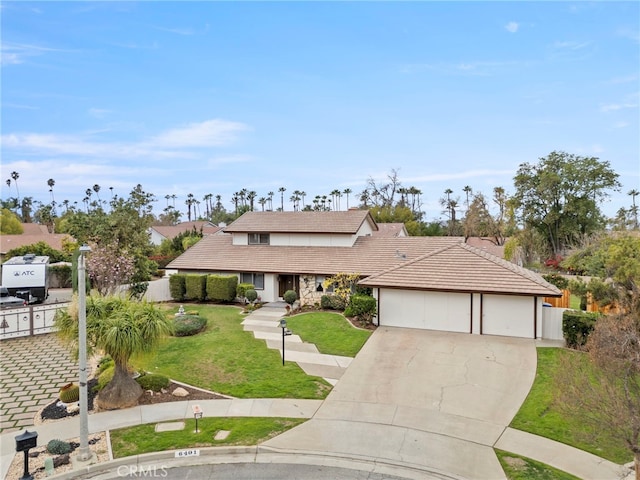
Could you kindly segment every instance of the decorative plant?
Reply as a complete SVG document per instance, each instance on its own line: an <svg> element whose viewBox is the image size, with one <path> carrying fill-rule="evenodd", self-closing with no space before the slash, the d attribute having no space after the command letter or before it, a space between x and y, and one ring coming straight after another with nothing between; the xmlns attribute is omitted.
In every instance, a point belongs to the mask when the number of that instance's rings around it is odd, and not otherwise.
<svg viewBox="0 0 640 480"><path fill-rule="evenodd" d="M79 385L72 383L68 383L62 387L59 391L59 399L64 403L73 403L79 401Z"/></svg>
<svg viewBox="0 0 640 480"><path fill-rule="evenodd" d="M66 454L71 452L72 450L70 443L56 439L51 439L47 444L47 450L50 454L57 455L61 455Z"/></svg>

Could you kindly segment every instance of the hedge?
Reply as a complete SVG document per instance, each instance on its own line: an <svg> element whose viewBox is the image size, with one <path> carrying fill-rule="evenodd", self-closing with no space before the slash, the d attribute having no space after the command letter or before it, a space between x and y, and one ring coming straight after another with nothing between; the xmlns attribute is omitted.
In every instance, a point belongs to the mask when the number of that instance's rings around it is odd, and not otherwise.
<svg viewBox="0 0 640 480"><path fill-rule="evenodd" d="M236 289L238 284L238 280L237 276L208 275L207 278L206 290L208 299L215 302L234 302L236 295Z"/></svg>
<svg viewBox="0 0 640 480"><path fill-rule="evenodd" d="M589 334L593 331L596 321L600 315L597 313L592 313L573 310L566 310L563 314L563 321L562 325L564 338L568 348L577 348L582 347L586 344Z"/></svg>
<svg viewBox="0 0 640 480"><path fill-rule="evenodd" d="M173 325L173 336L178 337L192 336L204 330L207 325L207 319L198 315L190 315L187 314L181 315L175 317Z"/></svg>
<svg viewBox="0 0 640 480"><path fill-rule="evenodd" d="M206 298L206 286L207 276L199 274L187 274L185 280L185 300L191 300L204 301Z"/></svg>
<svg viewBox="0 0 640 480"><path fill-rule="evenodd" d="M377 304L375 297L364 295L352 295L349 304L344 313L348 317L357 317L366 322L371 322L372 318L376 316Z"/></svg>
<svg viewBox="0 0 640 480"><path fill-rule="evenodd" d="M254 289L255 288L253 284L249 283L239 283L236 288L236 296L241 299L242 299L246 297L246 291L250 289Z"/></svg>
<svg viewBox="0 0 640 480"><path fill-rule="evenodd" d="M343 311L346 306L344 300L340 297L336 295L323 295L321 298L321 309L327 309Z"/></svg>
<svg viewBox="0 0 640 480"><path fill-rule="evenodd" d="M186 290L185 283L186 275L182 274L174 274L169 277L170 294L173 300L178 301L183 301L185 298L185 294Z"/></svg>

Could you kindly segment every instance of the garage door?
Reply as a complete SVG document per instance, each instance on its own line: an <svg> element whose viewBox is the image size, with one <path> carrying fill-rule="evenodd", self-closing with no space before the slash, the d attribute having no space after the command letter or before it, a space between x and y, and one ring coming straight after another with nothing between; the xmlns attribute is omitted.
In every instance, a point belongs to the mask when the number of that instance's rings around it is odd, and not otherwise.
<svg viewBox="0 0 640 480"><path fill-rule="evenodd" d="M482 333L486 334L519 337L530 338L534 338L534 298L530 297L507 296L503 295L483 295L483 316Z"/></svg>
<svg viewBox="0 0 640 480"><path fill-rule="evenodd" d="M459 332L470 332L470 317L471 307L469 294L412 291L387 289L381 289L379 298L380 314L380 325Z"/></svg>

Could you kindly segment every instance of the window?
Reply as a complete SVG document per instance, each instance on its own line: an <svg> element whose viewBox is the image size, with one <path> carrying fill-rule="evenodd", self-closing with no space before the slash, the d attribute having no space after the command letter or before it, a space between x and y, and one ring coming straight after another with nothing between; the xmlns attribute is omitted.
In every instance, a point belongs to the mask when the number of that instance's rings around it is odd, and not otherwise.
<svg viewBox="0 0 640 480"><path fill-rule="evenodd" d="M333 284L329 285L325 290L323 283L326 279L328 277L324 276L316 276L315 285L316 283L316 292L321 292L326 291L326 293L332 293L334 290L334 286Z"/></svg>
<svg viewBox="0 0 640 480"><path fill-rule="evenodd" d="M248 236L248 243L251 245L269 245L269 234L261 233L249 233Z"/></svg>
<svg viewBox="0 0 640 480"><path fill-rule="evenodd" d="M248 283L253 284L256 290L264 290L264 274L260 273L241 273L240 278L240 283Z"/></svg>

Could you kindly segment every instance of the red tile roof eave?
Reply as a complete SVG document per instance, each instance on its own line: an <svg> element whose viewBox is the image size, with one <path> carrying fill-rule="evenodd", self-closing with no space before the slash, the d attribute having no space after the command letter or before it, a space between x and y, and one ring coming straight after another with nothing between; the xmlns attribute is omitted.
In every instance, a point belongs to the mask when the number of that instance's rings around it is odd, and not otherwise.
<svg viewBox="0 0 640 480"><path fill-rule="evenodd" d="M423 287L425 288L417 287L380 285L370 284L360 282L359 285L366 287L375 288L399 290L424 291L442 292L453 293L484 294L499 295L520 296L543 297L562 297L562 294L558 294L551 292L540 293L526 292L518 292L498 290L481 289L475 290L463 289L441 288Z"/></svg>

